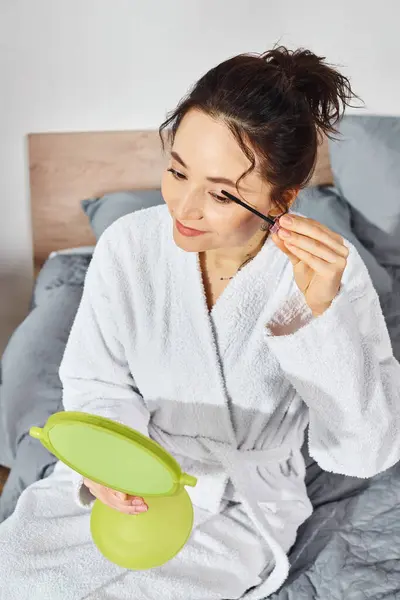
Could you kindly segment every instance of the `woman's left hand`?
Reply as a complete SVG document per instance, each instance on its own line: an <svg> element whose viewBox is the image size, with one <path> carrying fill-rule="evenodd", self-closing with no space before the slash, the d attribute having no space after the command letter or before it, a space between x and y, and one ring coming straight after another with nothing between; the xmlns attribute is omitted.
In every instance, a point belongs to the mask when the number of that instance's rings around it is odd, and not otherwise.
<svg viewBox="0 0 400 600"><path fill-rule="evenodd" d="M345 245L342 237L317 221L291 214L280 217L279 224L281 228L277 234L272 234L272 238L275 243L289 258L293 266L294 278L314 316L319 316L328 309L340 288L343 273L346 267L349 250Z"/></svg>

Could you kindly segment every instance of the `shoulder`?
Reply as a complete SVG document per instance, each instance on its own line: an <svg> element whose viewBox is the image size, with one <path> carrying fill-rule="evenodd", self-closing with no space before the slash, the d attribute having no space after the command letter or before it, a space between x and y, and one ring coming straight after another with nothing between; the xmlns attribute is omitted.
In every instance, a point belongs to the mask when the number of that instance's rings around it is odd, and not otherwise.
<svg viewBox="0 0 400 600"><path fill-rule="evenodd" d="M104 239L107 244L115 248L121 245L148 245L156 243L164 232L171 219L166 205L162 205L140 210L124 216L115 221L103 234L100 239Z"/></svg>
<svg viewBox="0 0 400 600"><path fill-rule="evenodd" d="M131 264L145 257L159 256L162 250L172 239L171 218L166 205L162 205L140 210L120 218L104 231L97 244L94 255L106 257L113 262L124 263L127 259Z"/></svg>

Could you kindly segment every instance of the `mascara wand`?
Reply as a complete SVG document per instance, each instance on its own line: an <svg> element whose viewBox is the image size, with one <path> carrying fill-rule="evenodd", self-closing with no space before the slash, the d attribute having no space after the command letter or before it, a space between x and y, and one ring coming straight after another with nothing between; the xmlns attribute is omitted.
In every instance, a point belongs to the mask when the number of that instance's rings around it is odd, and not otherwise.
<svg viewBox="0 0 400 600"><path fill-rule="evenodd" d="M232 201L245 208L269 224L269 229L271 233L277 233L280 228L279 223L279 217L273 219L261 213L252 207L248 205L238 198L225 190L221 190L221 194L225 195L228 198Z"/></svg>

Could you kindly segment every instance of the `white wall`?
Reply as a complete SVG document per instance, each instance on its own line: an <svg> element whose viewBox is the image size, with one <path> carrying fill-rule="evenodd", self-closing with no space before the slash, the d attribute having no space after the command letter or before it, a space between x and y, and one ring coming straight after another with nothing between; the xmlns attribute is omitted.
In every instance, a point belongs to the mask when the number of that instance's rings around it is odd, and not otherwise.
<svg viewBox="0 0 400 600"><path fill-rule="evenodd" d="M286 0L273 1L257 0L0 0L0 349L11 330L25 313L31 287L31 240L25 135L30 132L155 128L197 77L219 61L240 52L265 50L278 40L292 47L302 45L329 58L330 62L343 65L343 69L352 79L355 90L366 100L368 112L399 113L400 81L398 59L400 55L400 39L398 35L399 5L397 0L386 0L376 9L376 4L358 0L337 0L333 2Z"/></svg>

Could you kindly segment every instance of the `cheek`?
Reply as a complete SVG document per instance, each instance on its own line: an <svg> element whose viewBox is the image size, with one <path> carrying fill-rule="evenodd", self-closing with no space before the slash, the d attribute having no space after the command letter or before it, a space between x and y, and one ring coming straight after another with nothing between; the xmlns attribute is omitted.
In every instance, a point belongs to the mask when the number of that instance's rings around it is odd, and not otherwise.
<svg viewBox="0 0 400 600"><path fill-rule="evenodd" d="M228 245L240 245L246 243L257 231L261 225L260 221L257 217L238 207L233 207L230 205L224 206L218 205L209 211L209 220L213 225L213 230L217 233L220 240Z"/></svg>

